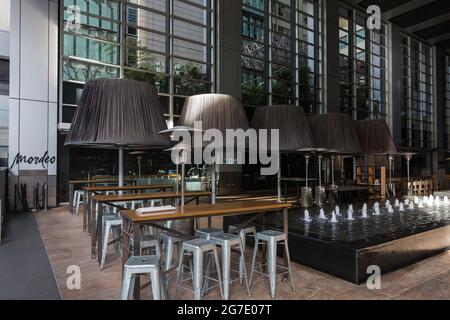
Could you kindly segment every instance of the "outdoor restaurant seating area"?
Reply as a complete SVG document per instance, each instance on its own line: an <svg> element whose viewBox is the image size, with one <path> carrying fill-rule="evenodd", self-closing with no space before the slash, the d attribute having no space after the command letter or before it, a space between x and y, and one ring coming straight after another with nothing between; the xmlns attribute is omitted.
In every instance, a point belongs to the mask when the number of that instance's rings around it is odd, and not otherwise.
<svg viewBox="0 0 450 320"><path fill-rule="evenodd" d="M68 209L80 225L79 236L89 238L90 248L89 258L97 265L95 272L105 273L110 269L121 270L120 290L115 297L124 300L145 298L162 299L193 298L200 301L214 291L214 297L226 300L244 296L253 297L254 283L266 283L266 298L276 299L278 290L294 298L298 283L294 275L294 262L357 284L364 282L369 275L364 271L372 264L378 264L384 272L390 272L430 256L445 252L449 244L444 235L448 232L450 203L447 196L433 198L433 189L408 177L405 193L397 193L391 167L394 157L406 157L398 152L384 121L357 123L344 114L327 114L307 118L301 109L294 106L272 106L258 108L251 123L246 120L243 108L237 100L227 95L201 95L187 98L179 127L167 130L154 91L147 85L127 80L96 80L87 84L65 144L101 148L113 148L119 151L119 177L92 177L86 180L69 180L70 199ZM283 153L297 154L306 159L304 177L283 177L282 170L277 169L276 192L262 197L257 194L218 196L217 167L228 165L215 154L210 186L197 191L186 191L186 169L195 150L194 141L185 141L183 134L194 132L201 134L212 127L223 133L231 129L279 130L279 143L273 145ZM166 177L167 183L141 185L131 176L125 176L120 162L125 151L159 149L174 153L177 168L175 182ZM389 175L385 167L376 168L382 172L379 180L368 182L368 172L363 172L360 184L342 184L334 177L342 168L336 168L344 156L357 157L384 156L389 164ZM440 209L440 215L422 220L425 200L426 206ZM394 247L403 247L406 240L411 249L396 255ZM392 248L389 254L378 248L388 242ZM356 251L355 256L344 254L350 247L367 251ZM412 230L408 216L413 217L416 224ZM425 245L428 249L418 253L415 249ZM202 128L196 130L194 121L200 121ZM297 193L290 187L287 183L297 184ZM183 137L181 145L171 140ZM427 236L418 233L428 230L432 232Z"/></svg>
<svg viewBox="0 0 450 320"><path fill-rule="evenodd" d="M237 317L275 318L283 311L298 318L307 310L296 300L450 300L450 32L450 0L0 0L0 300L78 300L112 300L126 307L91 304L102 317L135 315L140 306L146 315L185 319ZM328 310L336 316L337 304L329 308L313 307L316 315ZM94 314L80 306L74 312ZM343 304L346 314L359 314ZM294 313L283 307L292 304Z"/></svg>

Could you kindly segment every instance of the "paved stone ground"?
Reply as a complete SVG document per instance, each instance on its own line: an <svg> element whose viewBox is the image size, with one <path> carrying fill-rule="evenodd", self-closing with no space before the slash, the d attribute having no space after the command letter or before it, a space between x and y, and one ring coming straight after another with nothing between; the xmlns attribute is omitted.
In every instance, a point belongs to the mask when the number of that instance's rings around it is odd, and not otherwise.
<svg viewBox="0 0 450 320"><path fill-rule="evenodd" d="M82 232L82 216L71 215L66 208L58 208L45 213L36 214L38 225L63 299L96 299L105 300L118 299L121 285L121 261L119 255L111 248L107 258L105 269L101 272L98 263L90 258L90 238L87 234ZM382 276L382 290L368 290L365 285L358 286L337 278L297 264L293 263L294 279L297 291L293 292L288 283L277 282L277 299L335 299L344 300L351 299L355 300L362 299L450 299L450 251ZM248 298L245 288L235 284L230 291L230 299L248 300L257 299L270 299L267 279L257 276L251 291L252 296ZM82 274L82 286L80 290L68 290L66 283L68 275L65 270L72 265L80 266ZM220 297L218 289L213 289L204 299L216 299ZM194 299L191 292L181 291L178 299ZM142 291L143 299L151 299L150 287ZM168 296L173 297L175 281L171 280ZM220 226L222 220L216 219L213 224Z"/></svg>

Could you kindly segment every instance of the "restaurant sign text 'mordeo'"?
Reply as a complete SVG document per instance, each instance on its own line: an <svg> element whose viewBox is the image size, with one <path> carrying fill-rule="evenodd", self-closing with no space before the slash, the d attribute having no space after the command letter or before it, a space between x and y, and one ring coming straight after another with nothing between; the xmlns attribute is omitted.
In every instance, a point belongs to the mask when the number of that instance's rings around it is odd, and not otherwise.
<svg viewBox="0 0 450 320"><path fill-rule="evenodd" d="M20 163L31 165L41 165L45 170L45 165L51 163L49 164L53 164L57 161L55 156L49 156L48 151L45 151L44 155L40 157L38 156L32 156L22 155L19 153L17 153L11 165L10 169L14 169L12 168L16 165L22 164Z"/></svg>

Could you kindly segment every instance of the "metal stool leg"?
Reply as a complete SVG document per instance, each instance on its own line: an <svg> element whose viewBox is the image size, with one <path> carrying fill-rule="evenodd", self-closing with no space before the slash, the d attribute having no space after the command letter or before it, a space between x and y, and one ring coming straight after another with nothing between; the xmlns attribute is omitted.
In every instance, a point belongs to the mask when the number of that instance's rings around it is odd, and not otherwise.
<svg viewBox="0 0 450 320"><path fill-rule="evenodd" d="M174 300L178 299L177 298L178 291L180 283L180 279L183 267L183 259L184 255L184 251L183 247L180 251L179 258L179 264L177 274L177 283L175 292L174 296Z"/></svg>
<svg viewBox="0 0 450 320"><path fill-rule="evenodd" d="M223 296L224 300L228 300L229 296L230 277L231 257L231 249L228 244L224 244L222 248L222 257L223 287L224 285L223 292L224 290Z"/></svg>
<svg viewBox="0 0 450 320"><path fill-rule="evenodd" d="M106 223L104 235L103 233L103 246L102 253L100 270L103 270L104 265L106 257L108 244L110 229L111 231L111 227L109 223Z"/></svg>
<svg viewBox="0 0 450 320"><path fill-rule="evenodd" d="M152 285L152 289L153 299L156 300L161 300L161 290L160 275L158 269L155 269L150 273Z"/></svg>
<svg viewBox="0 0 450 320"><path fill-rule="evenodd" d="M214 254L216 267L218 278L220 291L221 293L221 298L224 299L224 295L222 281L220 266L219 261L218 255L217 248L214 248Z"/></svg>
<svg viewBox="0 0 450 320"><path fill-rule="evenodd" d="M272 299L275 299L276 281L276 272L277 246L277 242L273 239L272 238L269 242L268 247L268 270L270 281L270 288Z"/></svg>
<svg viewBox="0 0 450 320"><path fill-rule="evenodd" d="M289 275L290 280L292 289L293 291L297 291L296 290L294 283L292 272L290 257L290 255L287 241L286 240L284 244L285 248L285 251L287 259Z"/></svg>
<svg viewBox="0 0 450 320"><path fill-rule="evenodd" d="M121 300L128 300L129 291L130 291L131 278L131 274L127 271L124 272L122 287L121 294Z"/></svg>
<svg viewBox="0 0 450 320"><path fill-rule="evenodd" d="M251 288L252 284L254 271L256 259L258 251L259 241L256 237L255 240L255 241L253 254L251 270L250 278L249 283L249 288Z"/></svg>
<svg viewBox="0 0 450 320"><path fill-rule="evenodd" d="M249 285L246 268L245 265L245 251L242 243L242 239L241 238L240 250L241 254L239 266L243 265L243 276L245 281L245 285L247 290L248 296L251 296ZM240 271L241 273L241 270Z"/></svg>
<svg viewBox="0 0 450 320"><path fill-rule="evenodd" d="M204 253L199 250L197 250L194 254L194 277L193 282L194 288L195 300L200 300L201 298L201 288L203 272L203 254Z"/></svg>

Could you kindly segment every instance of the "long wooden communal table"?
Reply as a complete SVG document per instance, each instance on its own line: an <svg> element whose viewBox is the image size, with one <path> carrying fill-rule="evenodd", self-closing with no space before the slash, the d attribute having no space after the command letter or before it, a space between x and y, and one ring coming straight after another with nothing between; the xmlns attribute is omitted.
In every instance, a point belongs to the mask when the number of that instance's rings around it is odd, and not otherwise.
<svg viewBox="0 0 450 320"><path fill-rule="evenodd" d="M91 219L91 256L94 260L97 257L98 262L100 262L102 251L102 243L101 245L103 229L102 231L103 204L106 204L117 207L120 209L125 209L119 206L115 206L114 203L137 201L148 201L160 199L166 200L181 199L182 197L181 193L171 192L157 192L153 193L128 194L118 195L94 195L92 198L91 212L98 202L99 206L96 222L94 218ZM185 192L184 196L186 200L185 205L195 200L197 205L200 203L200 197L211 197L211 193L200 191L198 192ZM92 212L90 217L94 217ZM97 244L97 250L95 249Z"/></svg>
<svg viewBox="0 0 450 320"><path fill-rule="evenodd" d="M110 186L91 186L83 187L82 189L84 192L84 199L83 222L83 231L86 231L87 226L89 234L90 232L91 212L91 208L92 204L91 195L99 195L106 192L124 192L131 193L135 192L138 193L142 191L151 190L158 192L165 192L169 189L173 189L173 186L169 184L156 184L154 185L136 185L116 186L118 185Z"/></svg>
<svg viewBox="0 0 450 320"><path fill-rule="evenodd" d="M96 180L90 179L86 179L88 180L70 180L68 181L69 187L69 209L72 214L73 214L73 202L74 186L90 186L102 184L118 184L120 180L116 179L94 179ZM128 183L135 183L135 180L129 179L125 179L124 183L130 184Z"/></svg>
<svg viewBox="0 0 450 320"><path fill-rule="evenodd" d="M283 215L283 231L288 235L288 209L293 206L289 203L281 203L273 201L239 201L235 202L223 202L215 204L203 204L195 206L186 206L183 208L179 207L173 211L154 213L147 215L139 216L135 210L124 210L120 211L123 221L123 227L122 232L123 236L122 243L123 247L122 254L122 270L130 255L138 256L140 252L141 226L148 225L164 230L180 234L180 232L162 227L161 222L177 220L207 218L223 216L243 215L252 214L260 214L248 221L250 223L260 216L264 217L266 213L282 211ZM139 277L136 278L134 295L136 300L140 298L140 284ZM133 252L130 252L130 238L133 238ZM285 258L285 264L287 267L287 261ZM128 231L133 230L132 234Z"/></svg>

